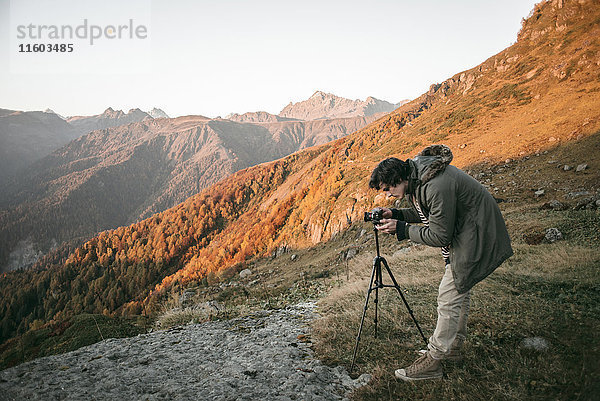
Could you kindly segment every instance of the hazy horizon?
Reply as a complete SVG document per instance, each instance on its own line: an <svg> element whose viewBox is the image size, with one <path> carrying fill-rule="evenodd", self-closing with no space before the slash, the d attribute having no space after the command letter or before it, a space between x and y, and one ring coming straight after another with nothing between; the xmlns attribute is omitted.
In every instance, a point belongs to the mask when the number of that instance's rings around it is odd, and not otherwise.
<svg viewBox="0 0 600 401"><path fill-rule="evenodd" d="M147 111L157 106L172 117L185 115L224 116L229 114L262 111L277 114L289 103L308 99L317 89L346 98L363 100L369 96L394 103L419 96L431 85L478 64L515 42L521 21L533 9L534 1L484 2L467 1L449 4L440 0L419 3L382 1L367 4L356 2L307 2L300 5L270 1L244 2L240 1L210 2L139 0L127 4L131 10L123 11L118 2L84 1L85 8L71 8L66 14L64 8L75 3L70 0L55 1L51 10L44 10L40 0L20 0L18 6L6 0L0 2L1 34L5 37L0 46L9 57L0 61L0 107L18 110L44 110L48 108L63 116L90 115L100 114L108 107L125 111L136 108ZM8 30L16 8L26 5L32 10L30 21L39 24L79 23L83 20L117 22L134 16L138 21L147 18L149 37L140 53L130 52L125 41L100 42L85 49L81 45L70 56L44 54L32 55L32 68L48 65L48 71L26 72L14 71L15 33Z"/></svg>

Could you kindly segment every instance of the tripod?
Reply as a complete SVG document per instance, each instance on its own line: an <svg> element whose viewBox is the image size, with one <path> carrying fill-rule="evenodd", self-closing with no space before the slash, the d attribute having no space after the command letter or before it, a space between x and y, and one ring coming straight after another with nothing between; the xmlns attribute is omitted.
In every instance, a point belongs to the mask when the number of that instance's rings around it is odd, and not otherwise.
<svg viewBox="0 0 600 401"><path fill-rule="evenodd" d="M377 222L373 221L377 256L373 259L373 267L371 275L370 284L367 293L361 321L358 333L356 340L350 372L353 370L355 363L360 339L371 293L375 290L375 314L374 321L375 329L374 334L377 338L378 330L378 313L379 289L388 288L395 288L398 292L425 344L427 347L427 340L422 331L406 299L388 265L387 261L380 255L380 251L378 237L378 230L376 226ZM382 263L393 283L393 285L387 284L383 284L382 271Z"/></svg>

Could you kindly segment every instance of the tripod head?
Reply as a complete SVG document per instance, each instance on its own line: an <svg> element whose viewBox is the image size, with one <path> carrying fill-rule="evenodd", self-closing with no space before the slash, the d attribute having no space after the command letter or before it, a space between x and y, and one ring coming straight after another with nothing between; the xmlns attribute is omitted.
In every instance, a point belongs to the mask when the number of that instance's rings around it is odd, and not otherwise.
<svg viewBox="0 0 600 401"><path fill-rule="evenodd" d="M376 248L377 254L377 258L381 257L380 256L380 251L378 238L378 234L379 230L377 228L383 218L383 210L379 209L376 209L371 212L364 212L364 221L369 223L369 221L373 223L373 228L375 235Z"/></svg>

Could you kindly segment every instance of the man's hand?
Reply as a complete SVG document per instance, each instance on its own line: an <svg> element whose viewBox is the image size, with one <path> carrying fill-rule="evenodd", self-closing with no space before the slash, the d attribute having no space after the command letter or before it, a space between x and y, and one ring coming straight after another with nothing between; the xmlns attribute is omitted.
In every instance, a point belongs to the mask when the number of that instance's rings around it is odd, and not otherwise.
<svg viewBox="0 0 600 401"><path fill-rule="evenodd" d="M382 217L385 219L389 219L392 217L392 213L391 209L387 208L378 207L374 209L373 208L372 212L376 212L376 211L380 210L383 212ZM383 223L383 220L382 221Z"/></svg>
<svg viewBox="0 0 600 401"><path fill-rule="evenodd" d="M404 221L400 220L388 219L382 219L380 225L376 225L376 227L379 231L393 235L397 235L396 236L399 242L407 238L406 236L405 229L408 224Z"/></svg>
<svg viewBox="0 0 600 401"><path fill-rule="evenodd" d="M381 220L381 224L377 225L376 226L377 229L382 232L390 234L395 234L396 232L397 220L389 219L384 218L384 219ZM389 211L390 215L391 217L391 211ZM385 217L385 213L384 216Z"/></svg>

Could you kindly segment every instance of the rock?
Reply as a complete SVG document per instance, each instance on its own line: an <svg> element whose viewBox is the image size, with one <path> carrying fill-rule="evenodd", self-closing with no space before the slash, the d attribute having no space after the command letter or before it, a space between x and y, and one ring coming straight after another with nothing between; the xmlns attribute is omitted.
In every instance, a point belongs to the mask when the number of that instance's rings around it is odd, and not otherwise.
<svg viewBox="0 0 600 401"><path fill-rule="evenodd" d="M411 249L411 247L407 247L398 250L393 253L393 257L399 257L408 253Z"/></svg>
<svg viewBox="0 0 600 401"><path fill-rule="evenodd" d="M297 255L296 254L292 254L291 256L291 260L293 261L297 259Z"/></svg>
<svg viewBox="0 0 600 401"><path fill-rule="evenodd" d="M572 167L568 165L564 165L563 168L564 171L568 171L572 169Z"/></svg>
<svg viewBox="0 0 600 401"><path fill-rule="evenodd" d="M178 300L181 307L185 307L193 303L193 298L196 294L195 290L186 289L179 297Z"/></svg>
<svg viewBox="0 0 600 401"><path fill-rule="evenodd" d="M505 160L505 164L508 164L512 162L512 159L509 158Z"/></svg>
<svg viewBox="0 0 600 401"><path fill-rule="evenodd" d="M580 172L586 170L588 167L588 165L584 163L585 164L579 164L576 168L576 172Z"/></svg>
<svg viewBox="0 0 600 401"><path fill-rule="evenodd" d="M537 197L540 197L544 195L545 191L545 190L542 189L540 190L535 191L534 195Z"/></svg>
<svg viewBox="0 0 600 401"><path fill-rule="evenodd" d="M252 271L248 268L241 271L240 271L239 275L241 279L243 279L251 275L252 273Z"/></svg>
<svg viewBox="0 0 600 401"><path fill-rule="evenodd" d="M564 239L563 238L562 233L556 228L548 228L550 229L546 230L545 237L544 237L547 242L552 243L556 241Z"/></svg>
<svg viewBox="0 0 600 401"><path fill-rule="evenodd" d="M596 206L596 199L595 199L591 197L589 197L579 200L573 210L590 209L594 209Z"/></svg>
<svg viewBox="0 0 600 401"><path fill-rule="evenodd" d="M347 399L349 392L367 383L371 377L364 375L353 381L343 367L328 367L314 357L310 342L298 342L297 337L309 334L309 324L315 317L315 303L304 303L278 310L260 311L248 316L226 321L210 321L199 324L190 324L170 330L162 330L131 338L106 340L69 353L42 358L0 371L1 399L14 400L68 399L73 400L97 399L102 400L147 400L167 399L190 400L205 399L216 400L253 399L278 400L336 400Z"/></svg>
<svg viewBox="0 0 600 401"><path fill-rule="evenodd" d="M279 257L288 251L288 247L285 245L283 245L278 248L277 247L276 255L274 256Z"/></svg>
<svg viewBox="0 0 600 401"><path fill-rule="evenodd" d="M566 205L555 199L550 201L543 204L540 208L541 209L554 210L565 210L569 207Z"/></svg>
<svg viewBox="0 0 600 401"><path fill-rule="evenodd" d="M214 300L212 300L204 303L200 305L200 309L204 310L210 314L217 313L223 311L224 309L223 305L218 302Z"/></svg>
<svg viewBox="0 0 600 401"><path fill-rule="evenodd" d="M566 195L569 198L574 198L578 197L591 195L592 194L588 191L574 191L576 192L571 192Z"/></svg>
<svg viewBox="0 0 600 401"><path fill-rule="evenodd" d="M358 252L356 248L352 248L347 251L345 259L347 260L351 259L356 256Z"/></svg>
<svg viewBox="0 0 600 401"><path fill-rule="evenodd" d="M532 350L542 352L549 350L549 344L547 340L542 337L530 337L524 339L521 344L521 349Z"/></svg>

